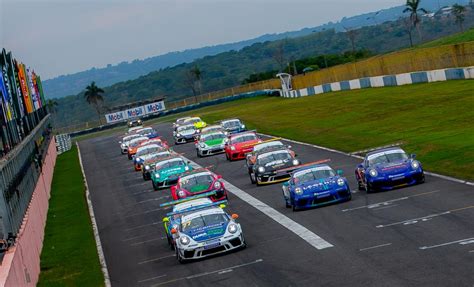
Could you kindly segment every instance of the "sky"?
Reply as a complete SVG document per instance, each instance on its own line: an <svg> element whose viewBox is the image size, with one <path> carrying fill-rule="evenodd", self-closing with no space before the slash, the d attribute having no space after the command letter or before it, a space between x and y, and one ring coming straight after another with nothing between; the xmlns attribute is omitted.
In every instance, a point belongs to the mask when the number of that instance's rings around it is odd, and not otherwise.
<svg viewBox="0 0 474 287"><path fill-rule="evenodd" d="M0 46L12 51L15 57L31 67L45 79L121 62L150 57L175 51L240 41L253 38L266 34L297 30L307 27L313 27L331 21L335 22L346 16L351 16L405 4L404 0L209 0L49 0L0 0Z"/></svg>

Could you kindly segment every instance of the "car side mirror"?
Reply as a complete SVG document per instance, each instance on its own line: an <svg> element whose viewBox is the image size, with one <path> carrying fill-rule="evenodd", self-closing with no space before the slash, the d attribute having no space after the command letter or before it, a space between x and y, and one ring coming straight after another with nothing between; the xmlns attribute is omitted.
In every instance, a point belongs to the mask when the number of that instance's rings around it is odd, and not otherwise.
<svg viewBox="0 0 474 287"><path fill-rule="evenodd" d="M188 160L187 163L189 165L192 163Z"/></svg>
<svg viewBox="0 0 474 287"><path fill-rule="evenodd" d="M168 217L164 217L162 220L163 223L165 223L169 222L169 218Z"/></svg>
<svg viewBox="0 0 474 287"><path fill-rule="evenodd" d="M412 154L410 155L412 159L415 159L416 158L416 154Z"/></svg>
<svg viewBox="0 0 474 287"><path fill-rule="evenodd" d="M290 145L287 146L288 149L292 149L292 146Z"/></svg>
<svg viewBox="0 0 474 287"><path fill-rule="evenodd" d="M361 163L357 165L357 168L364 168L363 164Z"/></svg>
<svg viewBox="0 0 474 287"><path fill-rule="evenodd" d="M231 215L232 219L234 219L234 220L238 218L239 217L237 213L236 215L235 213Z"/></svg>
<svg viewBox="0 0 474 287"><path fill-rule="evenodd" d="M117 142L120 144L122 144L122 141Z"/></svg>
<svg viewBox="0 0 474 287"><path fill-rule="evenodd" d="M227 206L225 204L219 204L219 208L223 209Z"/></svg>
<svg viewBox="0 0 474 287"><path fill-rule="evenodd" d="M176 234L177 232L176 228L172 228L171 230L171 234Z"/></svg>
<svg viewBox="0 0 474 287"><path fill-rule="evenodd" d="M218 174L217 179L222 179L222 175L219 175Z"/></svg>
<svg viewBox="0 0 474 287"><path fill-rule="evenodd" d="M339 169L338 168L337 173L340 177L341 176L343 175L343 170Z"/></svg>

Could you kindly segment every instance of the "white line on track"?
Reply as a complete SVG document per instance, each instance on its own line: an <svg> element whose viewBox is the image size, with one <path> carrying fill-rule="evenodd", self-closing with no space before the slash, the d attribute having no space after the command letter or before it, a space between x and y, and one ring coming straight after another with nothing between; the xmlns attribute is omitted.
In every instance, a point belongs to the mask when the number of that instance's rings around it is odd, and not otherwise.
<svg viewBox="0 0 474 287"><path fill-rule="evenodd" d="M157 201L167 198L171 197L168 195L164 195L166 196L162 196L155 198L148 199L144 200L129 204L122 206L124 207L128 207L149 202Z"/></svg>
<svg viewBox="0 0 474 287"><path fill-rule="evenodd" d="M163 222L159 221L158 222L154 222L147 224L136 226L129 228L123 230L125 231L130 231L146 227L160 224Z"/></svg>
<svg viewBox="0 0 474 287"><path fill-rule="evenodd" d="M140 265L148 263L157 261L168 258L177 256L173 254L169 255L156 258L145 260L138 263L138 265Z"/></svg>
<svg viewBox="0 0 474 287"><path fill-rule="evenodd" d="M474 253L474 250L470 250L469 253Z"/></svg>
<svg viewBox="0 0 474 287"><path fill-rule="evenodd" d="M427 246L419 247L419 249L424 250L440 247L446 246L454 244L458 244L462 245L473 244L474 242L474 237L472 238L462 239L460 240L444 243L436 245L431 246Z"/></svg>
<svg viewBox="0 0 474 287"><path fill-rule="evenodd" d="M138 283L141 283L154 280L167 276L166 274L158 276L157 276L150 278L138 281Z"/></svg>
<svg viewBox="0 0 474 287"><path fill-rule="evenodd" d="M466 207L460 208L439 213L429 215L422 217L411 219L406 220L392 223L383 225L379 225L375 227L377 228L381 228L388 227L396 225L401 225L399 224L408 225L415 224L419 222L425 222L434 218L437 217L453 213L459 211L474 208L474 206L468 206Z"/></svg>
<svg viewBox="0 0 474 287"><path fill-rule="evenodd" d="M151 190L144 190L146 191L142 191L131 193L131 195L135 195L144 194L146 193L153 194L153 191Z"/></svg>
<svg viewBox="0 0 474 287"><path fill-rule="evenodd" d="M367 209L371 209L386 206L391 204L395 202L406 200L410 198L426 195L435 193L439 192L439 190L435 190L435 191L428 192L417 194L412 195L385 201L371 204L357 207L353 208L343 209L342 212L345 212L357 210L367 208Z"/></svg>
<svg viewBox="0 0 474 287"><path fill-rule="evenodd" d="M125 216L124 218L129 218L142 215L154 212L161 210L163 210L166 208L158 208L149 210L139 213L137 213Z"/></svg>
<svg viewBox="0 0 474 287"><path fill-rule="evenodd" d="M123 243L124 242L140 238L146 237L151 235L152 234L142 234L144 235L140 235L132 237L126 238L127 239L122 239ZM153 235L157 235L155 234L154 234Z"/></svg>
<svg viewBox="0 0 474 287"><path fill-rule="evenodd" d="M312 246L319 250L331 247L333 247L333 245L323 239L305 227L289 218L273 208L261 201L240 189L236 187L227 181L223 180L228 191L254 207L272 219L300 237ZM194 162L190 161L194 168L201 168L201 166Z"/></svg>
<svg viewBox="0 0 474 287"><path fill-rule="evenodd" d="M397 204L393 204L391 205L385 206L383 207L375 208L372 210L381 210L390 208L395 207L400 205Z"/></svg>
<svg viewBox="0 0 474 287"><path fill-rule="evenodd" d="M359 249L359 251L364 251L378 248L392 245L392 243L385 243L387 244L383 244L370 247Z"/></svg>
<svg viewBox="0 0 474 287"><path fill-rule="evenodd" d="M139 242L136 242L129 245L133 246L136 246L147 243L156 241L161 240L162 240L162 237L158 237L156 238L147 240Z"/></svg>
<svg viewBox="0 0 474 287"><path fill-rule="evenodd" d="M250 262L221 269L213 271L201 273L184 277L178 278L163 282L153 285L151 286L158 286L173 283L178 281L187 280L214 274L224 274L220 272L232 270L243 267L263 262L263 259L257 259L257 260ZM226 273L228 272L223 272Z"/></svg>

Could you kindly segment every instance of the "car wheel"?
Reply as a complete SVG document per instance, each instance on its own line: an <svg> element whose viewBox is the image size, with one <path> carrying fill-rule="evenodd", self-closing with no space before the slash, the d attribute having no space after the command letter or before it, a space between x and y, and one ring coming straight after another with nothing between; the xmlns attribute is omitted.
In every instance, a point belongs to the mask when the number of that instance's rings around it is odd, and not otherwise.
<svg viewBox="0 0 474 287"><path fill-rule="evenodd" d="M197 156L198 158L202 158L202 156L199 152L198 150L197 152Z"/></svg>
<svg viewBox="0 0 474 287"><path fill-rule="evenodd" d="M167 241L169 246L171 250L174 250L175 248L173 243L171 239L167 233Z"/></svg>
<svg viewBox="0 0 474 287"><path fill-rule="evenodd" d="M260 182L258 178L256 178L256 185L258 186L262 186L261 181Z"/></svg>
<svg viewBox="0 0 474 287"><path fill-rule="evenodd" d="M421 178L418 182L420 184L424 183L425 181L425 177L424 173L422 173L422 177Z"/></svg>
<svg viewBox="0 0 474 287"><path fill-rule="evenodd" d="M293 206L287 201L289 200L285 198L285 206L286 208L290 208Z"/></svg>
<svg viewBox="0 0 474 287"><path fill-rule="evenodd" d="M365 185L365 190L367 193L371 193L373 190L373 189L370 183L368 181Z"/></svg>
<svg viewBox="0 0 474 287"><path fill-rule="evenodd" d="M255 174L254 173L250 173L249 171L249 176L252 184L255 184L256 182L255 178Z"/></svg>
<svg viewBox="0 0 474 287"><path fill-rule="evenodd" d="M296 205L294 203L292 206L292 211L294 212L298 211L298 209Z"/></svg>
<svg viewBox="0 0 474 287"><path fill-rule="evenodd" d="M178 248L175 248L176 257L178 262L182 264L185 263L185 260L181 257L179 253Z"/></svg>
<svg viewBox="0 0 474 287"><path fill-rule="evenodd" d="M232 161L231 160L228 154L226 152L226 158L228 161Z"/></svg>
<svg viewBox="0 0 474 287"><path fill-rule="evenodd" d="M159 190L158 184L157 186L155 183L156 182L152 182L153 188L155 191Z"/></svg>
<svg viewBox="0 0 474 287"><path fill-rule="evenodd" d="M128 159L131 160L132 160L132 156L129 154L128 155Z"/></svg>

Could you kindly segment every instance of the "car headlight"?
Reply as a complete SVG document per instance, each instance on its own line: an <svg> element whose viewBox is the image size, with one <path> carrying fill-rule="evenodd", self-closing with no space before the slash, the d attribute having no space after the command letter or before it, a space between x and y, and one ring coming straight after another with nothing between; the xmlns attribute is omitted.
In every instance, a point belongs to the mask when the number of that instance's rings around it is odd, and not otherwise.
<svg viewBox="0 0 474 287"><path fill-rule="evenodd" d="M235 150L236 150L235 146L231 146L230 149L234 151Z"/></svg>
<svg viewBox="0 0 474 287"><path fill-rule="evenodd" d="M205 143L201 143L200 146L201 148L205 148L206 146L206 144Z"/></svg>
<svg viewBox="0 0 474 287"><path fill-rule="evenodd" d="M179 133L176 134L177 137L181 137L181 134Z"/></svg>
<svg viewBox="0 0 474 287"><path fill-rule="evenodd" d="M185 168L185 171L189 171L190 170L189 166L185 166L184 170Z"/></svg>
<svg viewBox="0 0 474 287"><path fill-rule="evenodd" d="M263 166L259 166L261 167L258 167L257 171L260 173L264 173L265 172L265 168Z"/></svg>
<svg viewBox="0 0 474 287"><path fill-rule="evenodd" d="M339 186L343 186L345 183L345 181L341 178L340 177L337 181L337 183Z"/></svg>
<svg viewBox="0 0 474 287"><path fill-rule="evenodd" d="M297 187L297 189L296 187L294 191L295 193L295 194L299 195L303 194L303 190L299 187Z"/></svg>
<svg viewBox="0 0 474 287"><path fill-rule="evenodd" d="M220 189L222 185L219 181L216 181L214 184L214 188L216 189Z"/></svg>
<svg viewBox="0 0 474 287"><path fill-rule="evenodd" d="M123 149L126 148L125 144L121 144L121 148Z"/></svg>
<svg viewBox="0 0 474 287"><path fill-rule="evenodd" d="M182 198L186 197L186 193L182 190L180 190L178 191L178 195L181 199Z"/></svg>
<svg viewBox="0 0 474 287"><path fill-rule="evenodd" d="M188 245L190 243L190 239L186 236L182 236L181 238L180 236L180 240L179 238L181 244L186 245Z"/></svg>
<svg viewBox="0 0 474 287"><path fill-rule="evenodd" d="M155 176L155 178L159 179L160 178L160 174L158 173L156 173Z"/></svg>
<svg viewBox="0 0 474 287"><path fill-rule="evenodd" d="M377 177L378 173L377 170L373 169L372 168L369 172L370 176L375 177Z"/></svg>
<svg viewBox="0 0 474 287"><path fill-rule="evenodd" d="M245 129L245 125L243 123L241 126L242 129Z"/></svg>
<svg viewBox="0 0 474 287"><path fill-rule="evenodd" d="M148 165L146 165L145 168L145 170L148 170L146 171L150 170L150 166Z"/></svg>
<svg viewBox="0 0 474 287"><path fill-rule="evenodd" d="M236 224L232 223L231 222L228 226L228 231L233 234L237 232L238 228L238 226Z"/></svg>
<svg viewBox="0 0 474 287"><path fill-rule="evenodd" d="M295 167L296 166L300 164L299 160L295 159L292 161L292 163Z"/></svg>
<svg viewBox="0 0 474 287"><path fill-rule="evenodd" d="M411 162L411 165L412 169L416 170L417 169L420 167L420 163L418 161L414 160Z"/></svg>

